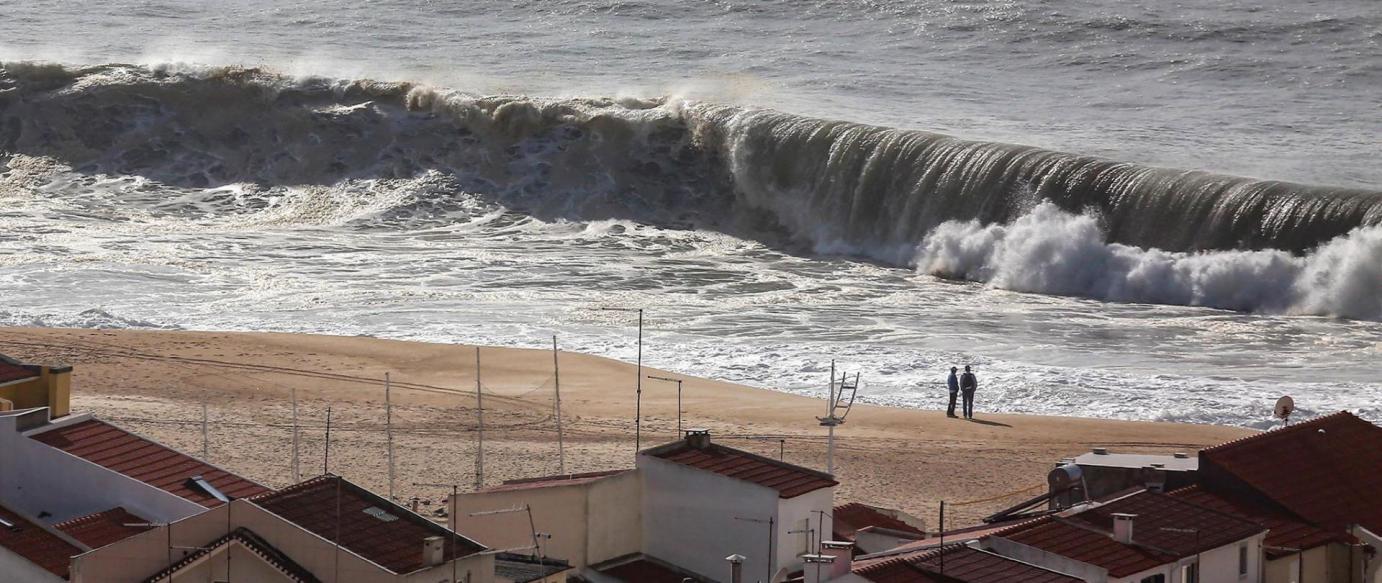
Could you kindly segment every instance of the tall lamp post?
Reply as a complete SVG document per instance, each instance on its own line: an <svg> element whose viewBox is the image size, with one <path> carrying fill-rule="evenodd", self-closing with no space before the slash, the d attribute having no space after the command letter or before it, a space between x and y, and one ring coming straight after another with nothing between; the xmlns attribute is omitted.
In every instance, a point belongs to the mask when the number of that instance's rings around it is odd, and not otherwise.
<svg viewBox="0 0 1382 583"><path fill-rule="evenodd" d="M643 324L644 309L637 308L603 307L602 311L637 312L638 316L637 359L636 398L635 437L636 453L641 450L641 387L643 376L641 367Z"/></svg>

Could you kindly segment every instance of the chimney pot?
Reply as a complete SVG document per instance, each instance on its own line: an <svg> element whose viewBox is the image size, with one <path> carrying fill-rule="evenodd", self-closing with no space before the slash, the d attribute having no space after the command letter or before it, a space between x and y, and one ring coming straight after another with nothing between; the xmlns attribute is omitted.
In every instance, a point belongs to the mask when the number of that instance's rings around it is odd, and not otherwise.
<svg viewBox="0 0 1382 583"><path fill-rule="evenodd" d="M731 573L731 583L742 583L742 572L743 564L746 559L743 555L734 554L727 557L724 559L730 563Z"/></svg>
<svg viewBox="0 0 1382 583"><path fill-rule="evenodd" d="M846 541L822 541L821 546L821 554L835 557L831 567L829 580L833 580L851 572L852 568L853 551L854 543Z"/></svg>
<svg viewBox="0 0 1382 583"><path fill-rule="evenodd" d="M1137 516L1136 514L1114 513L1111 515L1114 520L1114 539L1118 542L1124 544L1131 544L1133 537L1134 529L1134 521Z"/></svg>
<svg viewBox="0 0 1382 583"><path fill-rule="evenodd" d="M709 447L711 443L710 431L707 429L688 429L685 433L685 441L691 447L697 449L705 449Z"/></svg>
<svg viewBox="0 0 1382 583"><path fill-rule="evenodd" d="M423 539L423 562L425 567L430 567L442 564L444 561L444 541L443 537L437 536L431 536Z"/></svg>

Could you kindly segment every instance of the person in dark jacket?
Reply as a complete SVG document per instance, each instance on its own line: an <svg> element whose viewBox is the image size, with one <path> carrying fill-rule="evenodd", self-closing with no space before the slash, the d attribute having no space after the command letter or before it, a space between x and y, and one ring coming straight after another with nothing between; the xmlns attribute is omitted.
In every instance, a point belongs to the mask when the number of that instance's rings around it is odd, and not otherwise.
<svg viewBox="0 0 1382 583"><path fill-rule="evenodd" d="M952 418L956 417L955 412L957 401L957 396L959 389L959 381L957 373L958 368L952 366L947 381L949 397L947 412L947 417Z"/></svg>
<svg viewBox="0 0 1382 583"><path fill-rule="evenodd" d="M977 390L977 378L971 370L971 366L967 365L964 368L964 372L960 377L960 387L963 398L963 414L966 419L973 419L973 403L975 391Z"/></svg>

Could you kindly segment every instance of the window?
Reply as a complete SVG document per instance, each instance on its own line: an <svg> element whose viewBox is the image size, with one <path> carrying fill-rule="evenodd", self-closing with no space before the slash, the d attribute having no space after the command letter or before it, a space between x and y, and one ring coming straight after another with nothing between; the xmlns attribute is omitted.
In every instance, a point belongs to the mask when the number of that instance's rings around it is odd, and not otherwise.
<svg viewBox="0 0 1382 583"><path fill-rule="evenodd" d="M1248 570L1248 550L1247 545L1240 545L1238 555L1238 573L1241 578L1246 577Z"/></svg>
<svg viewBox="0 0 1382 583"><path fill-rule="evenodd" d="M1142 578L1139 583L1165 583L1165 574L1158 574Z"/></svg>
<svg viewBox="0 0 1382 583"><path fill-rule="evenodd" d="M1181 569L1181 583L1199 583L1199 571L1197 562L1191 564L1183 565Z"/></svg>

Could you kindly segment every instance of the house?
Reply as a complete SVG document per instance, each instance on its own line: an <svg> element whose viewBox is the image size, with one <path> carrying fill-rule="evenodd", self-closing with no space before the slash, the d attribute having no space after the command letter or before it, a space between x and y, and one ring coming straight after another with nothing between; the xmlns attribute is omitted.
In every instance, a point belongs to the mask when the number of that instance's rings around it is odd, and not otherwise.
<svg viewBox="0 0 1382 583"><path fill-rule="evenodd" d="M510 549L527 548L533 546L533 529L545 535L540 541L542 556L562 559L578 571L595 564L641 552L641 482L635 469L622 470L576 474L507 481L502 484L452 498L449 527L492 548ZM528 512L501 512L506 509L530 509L532 521L530 525Z"/></svg>
<svg viewBox="0 0 1382 583"><path fill-rule="evenodd" d="M69 413L71 367L27 364L0 354L0 412L41 407L47 407L54 418L64 416Z"/></svg>
<svg viewBox="0 0 1382 583"><path fill-rule="evenodd" d="M854 502L834 507L832 511L833 526L832 540L853 542L855 554L864 554L884 551L925 538L924 523L919 519L897 511Z"/></svg>
<svg viewBox="0 0 1382 583"><path fill-rule="evenodd" d="M725 573L725 557L738 554L745 557L742 567L745 578L772 582L785 580L786 574L803 569L802 555L810 554L833 526L830 518L836 481L828 474L713 443L709 431L691 430L684 439L640 452L636 462L643 479L643 551L703 576Z"/></svg>
<svg viewBox="0 0 1382 583"><path fill-rule="evenodd" d="M535 529L544 555L569 561L583 579L599 582L684 581L727 581L729 568L725 558L736 554L746 557L740 566L747 580L781 581L804 564L803 556L812 554L833 529L831 514L835 480L827 474L714 443L708 431L692 430L683 439L639 452L635 469L517 480L452 498L452 528L497 548L530 548ZM505 508L531 509L532 525L525 513L494 513Z"/></svg>
<svg viewBox="0 0 1382 583"><path fill-rule="evenodd" d="M1205 449L1200 452L1200 489L1181 493L1187 499L1229 506L1281 532L1268 537L1266 580L1270 582L1382 582L1382 559L1378 555L1382 542L1382 429L1347 412L1333 414Z"/></svg>
<svg viewBox="0 0 1382 583"><path fill-rule="evenodd" d="M966 544L952 544L920 552L871 558L865 555L854 562L848 574L830 581L843 583L1079 583L1081 579Z"/></svg>
<svg viewBox="0 0 1382 583"><path fill-rule="evenodd" d="M170 581L241 580L271 582L322 582L492 583L495 579L497 557L484 546L432 522L339 476L323 475L277 491L234 500L184 519L155 527L78 556L71 562L73 583L126 583L132 581Z"/></svg>
<svg viewBox="0 0 1382 583"><path fill-rule="evenodd" d="M1090 583L1123 583L1260 582L1262 578L1262 543L1268 529L1237 514L1229 513L1166 494L1145 490L1104 503L1089 505L1025 522L986 536L979 542L984 548L1015 559L1080 578Z"/></svg>

